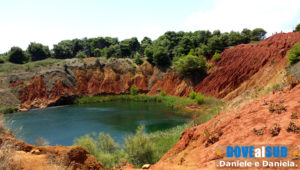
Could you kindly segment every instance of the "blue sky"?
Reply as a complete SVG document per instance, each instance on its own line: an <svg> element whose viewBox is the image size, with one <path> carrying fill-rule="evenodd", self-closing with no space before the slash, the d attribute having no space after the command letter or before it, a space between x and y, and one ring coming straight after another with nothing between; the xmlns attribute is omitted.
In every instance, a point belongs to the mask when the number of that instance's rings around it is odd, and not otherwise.
<svg viewBox="0 0 300 170"><path fill-rule="evenodd" d="M177 31L213 30L218 29L222 31L239 31L246 27L252 29L257 27L261 27L267 30L269 34L282 31L287 32L292 30L300 21L300 0L287 0L283 1L279 0L42 0L4 0L0 2L0 52L8 51L13 46L19 46L25 50L30 42L40 42L52 48L52 45L62 40L67 39L89 37L106 36L117 37L121 40L126 38L137 37L141 40L144 36L148 36L154 39L168 30Z"/></svg>

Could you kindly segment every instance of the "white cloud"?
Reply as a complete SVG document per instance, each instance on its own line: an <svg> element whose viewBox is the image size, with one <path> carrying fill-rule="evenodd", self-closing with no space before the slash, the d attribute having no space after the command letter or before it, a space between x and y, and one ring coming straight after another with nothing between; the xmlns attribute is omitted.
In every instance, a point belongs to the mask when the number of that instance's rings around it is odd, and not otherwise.
<svg viewBox="0 0 300 170"><path fill-rule="evenodd" d="M222 31L240 31L244 28L248 28L251 29L259 27L263 28L267 31L269 35L276 32L287 31L292 31L296 24L300 23L300 0L288 0L284 1L280 0L226 0L217 0L214 5L212 9L205 12L200 11L192 14L188 17L184 25L186 30L214 30L219 29Z"/></svg>

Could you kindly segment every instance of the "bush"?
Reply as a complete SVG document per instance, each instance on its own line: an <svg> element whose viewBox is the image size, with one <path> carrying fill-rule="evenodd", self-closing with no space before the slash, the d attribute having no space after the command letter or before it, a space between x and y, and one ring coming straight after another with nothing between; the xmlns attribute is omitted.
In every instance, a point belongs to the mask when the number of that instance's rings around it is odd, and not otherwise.
<svg viewBox="0 0 300 170"><path fill-rule="evenodd" d="M199 104L200 105L204 103L205 102L205 98L204 95L203 95L200 93L198 93L195 97L195 99L198 105Z"/></svg>
<svg viewBox="0 0 300 170"><path fill-rule="evenodd" d="M95 61L95 65L98 67L102 66L101 65L99 58L98 57Z"/></svg>
<svg viewBox="0 0 300 170"><path fill-rule="evenodd" d="M0 64L3 64L5 62L3 58L0 58Z"/></svg>
<svg viewBox="0 0 300 170"><path fill-rule="evenodd" d="M119 145L115 143L115 142L110 135L106 134L100 132L97 137L95 133L91 136L88 134L79 138L74 139L74 145L82 146L84 148L90 153L96 157L104 166L106 168L110 169L116 165L118 163L122 161L122 157L125 157L124 153L120 150L117 149L119 149Z"/></svg>
<svg viewBox="0 0 300 170"><path fill-rule="evenodd" d="M17 47L12 47L8 55L9 61L13 63L19 64L23 64L27 62L28 62L28 58L24 51L21 48Z"/></svg>
<svg viewBox="0 0 300 170"><path fill-rule="evenodd" d="M187 56L180 58L176 61L174 63L174 67L178 72L179 74L186 75L192 75L197 73L197 74L206 72L206 62L204 58L200 56L187 55Z"/></svg>
<svg viewBox="0 0 300 170"><path fill-rule="evenodd" d="M19 109L16 107L4 107L6 108L2 108L0 111L0 113L7 114L13 113L17 111Z"/></svg>
<svg viewBox="0 0 300 170"><path fill-rule="evenodd" d="M154 149L154 145L150 140L144 133L143 135L144 126L139 126L136 132L136 135L134 136L130 136L125 139L124 151L128 154L128 162L132 164L139 167L143 165L144 164L149 164L156 163L152 160L154 160L155 154Z"/></svg>
<svg viewBox="0 0 300 170"><path fill-rule="evenodd" d="M300 31L300 24L299 24L294 28L296 29L292 31L295 32Z"/></svg>
<svg viewBox="0 0 300 170"><path fill-rule="evenodd" d="M137 52L136 53L136 54L134 58L134 62L138 65L144 64L143 63L143 61L140 54Z"/></svg>
<svg viewBox="0 0 300 170"><path fill-rule="evenodd" d="M189 94L189 98L191 99L195 99L196 95L195 91L193 89Z"/></svg>
<svg viewBox="0 0 300 170"><path fill-rule="evenodd" d="M131 86L130 90L130 94L133 95L137 95L139 90L134 86Z"/></svg>
<svg viewBox="0 0 300 170"><path fill-rule="evenodd" d="M160 96L166 96L167 95L166 91L161 91L160 94Z"/></svg>
<svg viewBox="0 0 300 170"><path fill-rule="evenodd" d="M295 44L292 48L292 49L289 50L287 57L288 58L291 65L296 64L299 60L300 62L300 44L299 42Z"/></svg>
<svg viewBox="0 0 300 170"><path fill-rule="evenodd" d="M30 56L32 61L36 61L45 59L50 57L51 56L50 51L48 46L45 46L39 43L30 43L29 47L28 45L27 51Z"/></svg>
<svg viewBox="0 0 300 170"><path fill-rule="evenodd" d="M87 56L84 52L80 51L78 52L77 53L75 57L78 58L87 58Z"/></svg>
<svg viewBox="0 0 300 170"><path fill-rule="evenodd" d="M218 53L216 52L213 56L214 61L218 62L221 58L220 53Z"/></svg>

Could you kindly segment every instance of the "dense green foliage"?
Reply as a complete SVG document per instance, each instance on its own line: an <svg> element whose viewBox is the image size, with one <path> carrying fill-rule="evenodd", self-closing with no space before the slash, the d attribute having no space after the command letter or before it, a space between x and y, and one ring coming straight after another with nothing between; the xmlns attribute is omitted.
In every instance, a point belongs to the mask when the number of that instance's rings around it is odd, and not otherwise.
<svg viewBox="0 0 300 170"><path fill-rule="evenodd" d="M87 56L84 52L80 51L78 53L77 51L76 58L87 58Z"/></svg>
<svg viewBox="0 0 300 170"><path fill-rule="evenodd" d="M264 39L266 31L260 28L257 28L253 30L245 29L241 32L236 32L234 31L221 33L218 29L212 32L201 30L193 32L185 32L181 31L179 32L169 31L153 41L149 37L144 37L140 43L136 37L120 41L116 38L108 37L84 38L82 39L64 40L55 45L51 53L48 47L38 43L31 43L26 51L30 57L27 57L25 53L20 49L13 48L10 53L17 54L12 56L11 62L21 64L29 61L29 58L34 61L45 59L51 57L59 59L62 59L78 57L82 58L87 57L125 58L126 57L133 58L137 64L141 64L143 60L141 59L144 57L152 64L162 67L167 67L174 63L174 60L185 56L189 54L197 56L204 56L208 58L212 57L216 52L219 53L228 47L243 43L248 43L251 41L258 41ZM190 51L194 52L191 54Z"/></svg>
<svg viewBox="0 0 300 170"><path fill-rule="evenodd" d="M187 75L192 75L204 73L206 72L206 62L204 57L200 56L187 55L187 56L182 57L178 59L178 60L173 63L174 67L180 74Z"/></svg>
<svg viewBox="0 0 300 170"><path fill-rule="evenodd" d="M216 52L213 56L214 61L218 62L221 58L220 53L218 53Z"/></svg>
<svg viewBox="0 0 300 170"><path fill-rule="evenodd" d="M295 28L294 32L300 31L300 24L298 24Z"/></svg>
<svg viewBox="0 0 300 170"><path fill-rule="evenodd" d="M198 105L199 104L200 105L204 103L205 102L205 98L201 93L197 93L199 94L196 94L195 99Z"/></svg>
<svg viewBox="0 0 300 170"><path fill-rule="evenodd" d="M124 150L128 155L127 158L128 156L127 160L134 165L140 167L144 164L150 163L151 164L155 163L155 150L154 145L150 140L150 139L147 135L143 134L144 127L142 126L141 126L137 128L135 136L129 136L125 139Z"/></svg>
<svg viewBox="0 0 300 170"><path fill-rule="evenodd" d="M189 98L191 99L195 99L197 92L196 94L194 90L192 90L189 94Z"/></svg>
<svg viewBox="0 0 300 170"><path fill-rule="evenodd" d="M292 65L300 61L300 42L296 43L289 51L287 57L289 60L291 65Z"/></svg>
<svg viewBox="0 0 300 170"><path fill-rule="evenodd" d="M160 96L166 96L167 95L166 90L165 92L164 90L160 92Z"/></svg>
<svg viewBox="0 0 300 170"><path fill-rule="evenodd" d="M158 131L153 133L147 134L142 133L144 128L143 126L138 127L135 135L129 136L125 139L125 143L123 147L119 147L112 138L108 134L100 133L98 135L94 134L90 135L88 134L74 140L74 145L82 146L90 153L94 155L105 167L109 169L115 166L119 163L126 161L136 166L136 167L140 167L144 164L149 163L154 163L158 161L163 155L166 152L178 141L182 132L190 125L185 124L163 131Z"/></svg>
<svg viewBox="0 0 300 170"><path fill-rule="evenodd" d="M135 86L131 86L130 90L130 94L133 95L137 95L138 94L138 90Z"/></svg>
<svg viewBox="0 0 300 170"><path fill-rule="evenodd" d="M12 47L8 54L9 61L16 64L23 64L27 62L28 62L29 59L25 52L20 48L18 47Z"/></svg>
<svg viewBox="0 0 300 170"><path fill-rule="evenodd" d="M40 43L30 43L30 44L27 49L27 51L32 61L36 61L45 59L51 57L51 54L48 46L45 46Z"/></svg>
<svg viewBox="0 0 300 170"><path fill-rule="evenodd" d="M13 113L18 111L18 108L16 107L5 107L0 109L0 113L7 114Z"/></svg>

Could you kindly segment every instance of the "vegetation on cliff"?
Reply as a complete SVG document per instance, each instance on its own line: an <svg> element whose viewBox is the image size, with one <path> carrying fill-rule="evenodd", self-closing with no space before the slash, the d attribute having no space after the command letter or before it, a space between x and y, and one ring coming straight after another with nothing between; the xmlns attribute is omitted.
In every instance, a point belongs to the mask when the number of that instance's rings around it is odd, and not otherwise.
<svg viewBox="0 0 300 170"><path fill-rule="evenodd" d="M288 58L291 65L296 64L299 60L300 62L300 42L296 43L288 53L287 58Z"/></svg>

